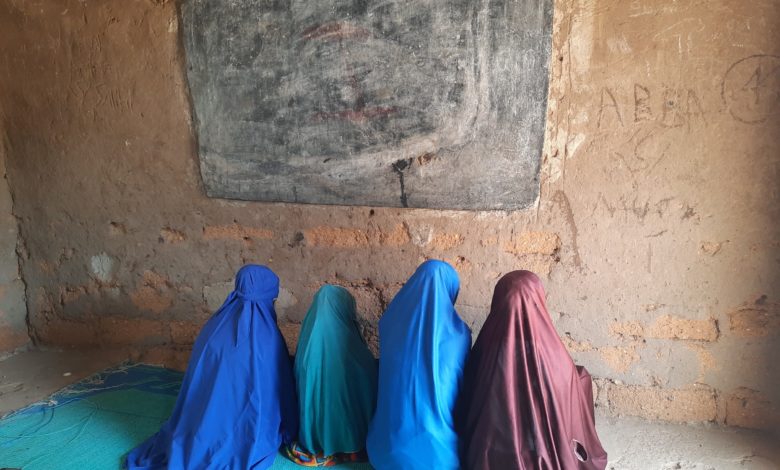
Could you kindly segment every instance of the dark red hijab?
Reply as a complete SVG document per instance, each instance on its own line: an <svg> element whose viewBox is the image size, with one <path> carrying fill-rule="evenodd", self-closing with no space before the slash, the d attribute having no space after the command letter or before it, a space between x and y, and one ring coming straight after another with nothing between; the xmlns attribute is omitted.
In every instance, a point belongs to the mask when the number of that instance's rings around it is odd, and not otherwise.
<svg viewBox="0 0 780 470"><path fill-rule="evenodd" d="M557 334L547 311L542 283L536 275L528 271L514 271L502 277L495 288L490 313L467 360L457 418L461 447L461 465L467 469L587 470L604 469L607 464L607 455L600 443L595 428L591 377L584 368L575 365Z"/></svg>

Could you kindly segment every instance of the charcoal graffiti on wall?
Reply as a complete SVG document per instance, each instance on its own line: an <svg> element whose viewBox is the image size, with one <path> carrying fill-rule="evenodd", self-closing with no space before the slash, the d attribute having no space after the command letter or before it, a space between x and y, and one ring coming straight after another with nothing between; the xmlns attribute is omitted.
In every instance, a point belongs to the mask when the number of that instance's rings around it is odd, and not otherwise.
<svg viewBox="0 0 780 470"><path fill-rule="evenodd" d="M538 195L538 175L544 129L553 0L383 0L188 0L181 6L189 84L196 116L202 177L209 196L252 200L334 204L470 209L510 209L528 207Z"/></svg>

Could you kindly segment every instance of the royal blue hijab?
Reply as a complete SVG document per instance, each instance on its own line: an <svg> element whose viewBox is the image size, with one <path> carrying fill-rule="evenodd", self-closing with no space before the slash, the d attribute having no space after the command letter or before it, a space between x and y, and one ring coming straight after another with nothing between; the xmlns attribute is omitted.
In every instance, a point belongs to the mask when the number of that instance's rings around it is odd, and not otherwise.
<svg viewBox="0 0 780 470"><path fill-rule="evenodd" d="M454 470L459 468L458 443L453 421L453 413L465 362L471 343L471 332L455 311L454 305L459 289L459 281L456 271L446 262L431 260L422 264L394 298L379 322L380 350L378 398L376 411L369 428L367 447L370 462L378 470L391 469L418 470Z"/></svg>
<svg viewBox="0 0 780 470"><path fill-rule="evenodd" d="M347 290L340 286L324 285L315 295L311 306L303 322L297 349L294 369L300 405L300 427L299 443L311 453L321 453L327 456L339 453L354 453L364 450L367 430L375 408L377 388L377 368L375 360L363 339L357 325L355 300Z"/></svg>
<svg viewBox="0 0 780 470"><path fill-rule="evenodd" d="M282 442L290 443L298 432L298 411L291 365L285 344L277 325L273 303L279 292L279 279L268 267L247 264L236 275L235 287L222 306L206 323L197 338L175 407L170 418L157 433L127 455L128 469L265 469L271 466Z"/></svg>

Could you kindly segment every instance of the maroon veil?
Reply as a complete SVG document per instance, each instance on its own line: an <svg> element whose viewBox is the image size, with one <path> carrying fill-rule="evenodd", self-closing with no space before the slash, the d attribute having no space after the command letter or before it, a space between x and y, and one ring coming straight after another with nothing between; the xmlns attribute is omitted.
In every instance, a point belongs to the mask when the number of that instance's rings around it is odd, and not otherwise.
<svg viewBox="0 0 780 470"><path fill-rule="evenodd" d="M607 464L607 455L600 443L595 428L591 377L585 368L575 365L557 334L547 311L543 286L538 277L529 271L515 271L502 276L495 288L490 313L467 360L458 410L457 421L461 447L461 465L467 469L588 470L603 470Z"/></svg>

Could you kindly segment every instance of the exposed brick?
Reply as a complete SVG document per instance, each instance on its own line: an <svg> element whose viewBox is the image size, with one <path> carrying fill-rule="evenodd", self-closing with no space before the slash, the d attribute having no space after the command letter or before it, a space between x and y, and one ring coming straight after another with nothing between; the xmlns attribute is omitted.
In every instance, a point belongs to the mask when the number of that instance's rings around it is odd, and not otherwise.
<svg viewBox="0 0 780 470"><path fill-rule="evenodd" d="M402 224L396 224L391 230L387 231L379 229L364 230L355 228L324 226L319 226L304 231L304 236L308 245L341 248L356 248L370 246L384 246L395 247L409 243L411 239L408 229Z"/></svg>
<svg viewBox="0 0 780 470"><path fill-rule="evenodd" d="M606 392L606 399L610 414L636 416L648 419L676 422L698 422L715 420L717 412L716 392L707 386L696 385L686 389L668 389L628 385L620 385L605 381L603 392Z"/></svg>
<svg viewBox="0 0 780 470"><path fill-rule="evenodd" d="M694 340L703 341L713 341L717 339L719 334L717 323L713 318L701 320L693 320L669 315L665 315L656 319L654 323L648 327L637 321L622 322L616 321L610 324L609 330L611 335L624 339L634 339L646 337L660 339Z"/></svg>
<svg viewBox="0 0 780 470"><path fill-rule="evenodd" d="M612 346L603 347L599 348L599 353L606 364L613 370L618 373L624 373L635 363L640 359L640 357L636 350L636 345L624 347L620 346L616 347Z"/></svg>
<svg viewBox="0 0 780 470"><path fill-rule="evenodd" d="M228 225L207 226L203 228L203 238L207 240L231 240L246 241L254 239L272 239L274 236L274 232L270 230L261 228L243 226L236 223Z"/></svg>
<svg viewBox="0 0 780 470"><path fill-rule="evenodd" d="M462 235L454 233L436 233L429 242L429 246L434 250L443 251L451 249L462 244L465 238Z"/></svg>
<svg viewBox="0 0 780 470"><path fill-rule="evenodd" d="M170 281L164 276L156 272L147 270L143 273L142 280L142 284L146 286L152 287L156 289L161 289L170 287L171 285Z"/></svg>
<svg viewBox="0 0 780 470"><path fill-rule="evenodd" d="M645 334L644 327L639 321L622 322L614 321L609 328L610 334L622 338L642 338Z"/></svg>
<svg viewBox="0 0 780 470"><path fill-rule="evenodd" d="M166 243L177 243L185 241L187 238L185 234L181 231L169 227L165 227L160 230L160 238Z"/></svg>
<svg viewBox="0 0 780 470"><path fill-rule="evenodd" d="M338 227L320 226L304 231L304 235L308 245L313 246L326 246L342 248L351 248L368 246L369 242L367 234L363 231L359 229Z"/></svg>
<svg viewBox="0 0 780 470"><path fill-rule="evenodd" d="M401 246L410 242L411 239L408 230L404 224L398 224L389 232L379 231L379 245L390 246Z"/></svg>
<svg viewBox="0 0 780 470"><path fill-rule="evenodd" d="M728 313L730 327L730 331L736 336L745 338L758 337L775 336L780 335L780 304L771 303L769 304L759 304L743 307Z"/></svg>
<svg viewBox="0 0 780 470"><path fill-rule="evenodd" d="M697 320L687 319L670 315L663 315L657 319L647 330L646 337L661 339L691 340L710 341L715 341L718 337L719 333L716 320L712 318Z"/></svg>
<svg viewBox="0 0 780 470"><path fill-rule="evenodd" d="M773 406L769 399L759 392L748 388L739 388L733 393L727 396L725 400L726 415L725 424L730 426L734 426L757 429L765 429L770 430L780 425L780 411L777 407Z"/></svg>

